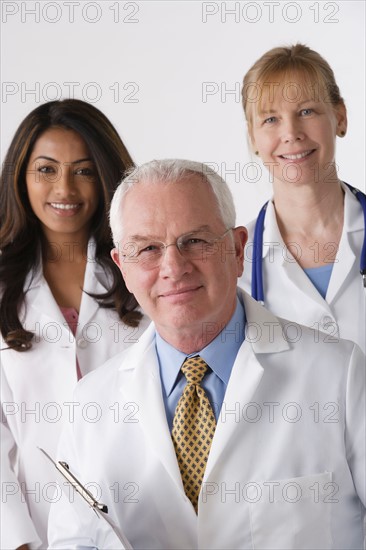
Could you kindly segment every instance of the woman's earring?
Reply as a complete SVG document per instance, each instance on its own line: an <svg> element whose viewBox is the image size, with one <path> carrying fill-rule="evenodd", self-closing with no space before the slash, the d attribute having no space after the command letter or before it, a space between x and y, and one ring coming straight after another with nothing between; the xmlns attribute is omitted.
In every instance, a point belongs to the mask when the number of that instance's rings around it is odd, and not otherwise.
<svg viewBox="0 0 366 550"><path fill-rule="evenodd" d="M257 151L254 152L255 155L259 155L259 152Z"/></svg>
<svg viewBox="0 0 366 550"><path fill-rule="evenodd" d="M343 137L345 136L346 132L342 130L340 133L340 136Z"/></svg>

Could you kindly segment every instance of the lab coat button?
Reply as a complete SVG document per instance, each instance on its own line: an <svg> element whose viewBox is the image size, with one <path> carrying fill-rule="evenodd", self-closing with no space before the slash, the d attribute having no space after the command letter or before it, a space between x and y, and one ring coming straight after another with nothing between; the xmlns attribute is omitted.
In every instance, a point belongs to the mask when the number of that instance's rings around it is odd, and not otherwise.
<svg viewBox="0 0 366 550"><path fill-rule="evenodd" d="M77 341L77 346L82 349L85 349L87 346L87 342L83 338L79 338Z"/></svg>

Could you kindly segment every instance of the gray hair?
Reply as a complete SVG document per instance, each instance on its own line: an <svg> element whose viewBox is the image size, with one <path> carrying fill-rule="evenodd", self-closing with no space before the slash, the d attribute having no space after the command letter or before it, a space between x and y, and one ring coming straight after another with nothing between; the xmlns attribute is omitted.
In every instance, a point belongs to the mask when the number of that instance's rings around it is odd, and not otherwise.
<svg viewBox="0 0 366 550"><path fill-rule="evenodd" d="M236 218L235 208L231 192L226 182L212 169L206 164L193 161L178 159L165 159L161 160L154 160L137 167L129 169L126 176L121 182L117 188L111 203L110 212L110 223L113 239L116 247L121 240L123 231L122 206L123 199L128 190L138 183L169 183L174 184L193 176L201 177L203 181L209 184L215 196L221 218L227 229L234 227Z"/></svg>

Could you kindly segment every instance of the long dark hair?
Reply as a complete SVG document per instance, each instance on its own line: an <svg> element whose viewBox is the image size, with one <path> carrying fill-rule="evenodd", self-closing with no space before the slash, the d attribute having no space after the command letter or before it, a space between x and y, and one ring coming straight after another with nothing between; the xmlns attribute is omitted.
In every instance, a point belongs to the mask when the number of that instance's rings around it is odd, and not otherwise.
<svg viewBox="0 0 366 550"><path fill-rule="evenodd" d="M113 246L108 221L108 211L112 195L125 170L133 165L133 161L117 132L106 116L94 106L78 99L67 99L59 101L51 101L36 108L24 119L18 128L11 143L3 164L0 182L0 289L1 293L0 312L0 328L2 336L9 347L18 351L25 351L31 348L34 334L23 327L19 317L21 307L24 303L26 290L24 286L27 275L35 271L40 258L42 235L40 222L33 213L26 190L26 172L29 159L37 139L48 129L54 127L69 129L78 133L84 139L97 171L101 199L91 224L91 236L95 237L96 245L95 254L97 262L111 275L112 281L111 287L104 295L92 295L102 307L114 307L125 324L136 327L142 315L136 310L137 302L133 295L129 293L117 267L110 257L110 251Z"/></svg>

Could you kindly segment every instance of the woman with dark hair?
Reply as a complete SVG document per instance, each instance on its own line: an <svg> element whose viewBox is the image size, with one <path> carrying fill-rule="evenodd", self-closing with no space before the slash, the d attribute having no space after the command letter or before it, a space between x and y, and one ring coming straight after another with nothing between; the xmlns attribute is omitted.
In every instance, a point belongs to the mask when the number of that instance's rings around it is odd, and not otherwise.
<svg viewBox="0 0 366 550"><path fill-rule="evenodd" d="M2 437L1 478L6 494L2 500L2 519L1 548L38 548L47 546L46 530L48 510L51 502L58 497L53 481L54 473L42 457L38 446L54 455L62 425L73 420L72 392L77 380L138 339L147 322L138 309L136 300L127 290L118 270L110 256L112 245L108 221L109 204L115 188L127 168L133 164L131 158L112 124L97 108L79 100L67 99L47 103L36 108L21 123L11 143L3 165L0 187L0 273L1 365ZM95 404L84 413L90 416L90 421L96 421L99 407Z"/></svg>

